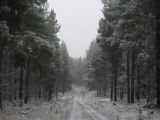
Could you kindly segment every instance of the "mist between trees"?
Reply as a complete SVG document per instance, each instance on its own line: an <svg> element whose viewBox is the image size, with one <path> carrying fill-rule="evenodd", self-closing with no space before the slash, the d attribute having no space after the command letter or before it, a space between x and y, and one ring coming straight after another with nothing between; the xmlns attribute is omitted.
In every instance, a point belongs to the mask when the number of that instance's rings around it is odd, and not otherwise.
<svg viewBox="0 0 160 120"><path fill-rule="evenodd" d="M5 99L10 101L19 100L20 102L19 106L21 106L32 98L38 101L39 99L46 100L50 100L54 97L58 97L58 93L64 93L70 90L72 84L84 85L91 90L96 90L99 97L103 96L110 97L112 101L125 100L129 103L133 103L142 99L147 99L148 103L158 100L155 104L160 108L160 81L159 77L160 67L158 49L160 45L159 38L159 33L156 33L156 29L159 30L158 16L156 20L156 5L159 4L152 0L102 0L104 6L103 10L104 18L100 19L96 40L93 41L87 51L85 58L77 58L77 59L69 57L65 43L60 41L57 34L60 29L60 25L58 24L54 10L49 11L48 8L47 0L1 0L0 3L0 107L2 110L2 103Z"/></svg>

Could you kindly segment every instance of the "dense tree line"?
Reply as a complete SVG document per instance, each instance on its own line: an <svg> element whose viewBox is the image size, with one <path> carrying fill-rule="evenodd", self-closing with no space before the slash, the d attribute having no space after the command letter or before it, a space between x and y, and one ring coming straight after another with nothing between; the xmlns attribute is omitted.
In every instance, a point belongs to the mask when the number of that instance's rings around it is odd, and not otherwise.
<svg viewBox="0 0 160 120"><path fill-rule="evenodd" d="M50 100L54 92L56 97L60 91L64 93L67 90L66 85L68 79L67 80L68 72L68 63L69 57L66 46L64 42L60 43L60 41L57 35L58 31L60 30L60 26L57 21L55 12L53 10L49 11L48 8L47 0L1 0L0 3L0 108L2 108L2 104L3 100L8 100L12 101L16 99L20 99L20 106L22 106L23 101L27 104L30 98L35 98L35 100L42 99Z"/></svg>
<svg viewBox="0 0 160 120"><path fill-rule="evenodd" d="M84 59L80 57L78 58L74 58L70 57L69 62L69 70L71 83L73 83L75 85L84 86L85 84L84 80L85 82L85 76L84 71L85 73L84 68L84 63L85 63Z"/></svg>
<svg viewBox="0 0 160 120"><path fill-rule="evenodd" d="M158 46L157 42L159 41L156 35L156 25L158 18L156 20L156 1L150 0L102 0L104 5L103 12L104 17L99 22L99 26L98 33L97 37L95 41L91 43L89 50L87 51L86 62L86 69L88 78L89 86L97 90L98 96L105 96L107 92L110 96L111 100L118 101L116 100L126 99L129 103L133 103L142 99L146 98L148 103L156 98L158 107L160 103L159 87L160 89L159 79L159 75L158 50Z"/></svg>
<svg viewBox="0 0 160 120"><path fill-rule="evenodd" d="M110 81L107 81L108 77L110 77L109 74L110 74L109 67L108 68L109 64L106 61L104 57L104 59L100 59L104 56L102 56L102 51L100 47L99 46L96 41L93 41L90 46L90 47L87 52L85 60L85 74L86 78L85 80L90 89L91 90L92 90L96 89L97 91L97 95L100 96L105 96L107 95L108 87L108 82Z"/></svg>

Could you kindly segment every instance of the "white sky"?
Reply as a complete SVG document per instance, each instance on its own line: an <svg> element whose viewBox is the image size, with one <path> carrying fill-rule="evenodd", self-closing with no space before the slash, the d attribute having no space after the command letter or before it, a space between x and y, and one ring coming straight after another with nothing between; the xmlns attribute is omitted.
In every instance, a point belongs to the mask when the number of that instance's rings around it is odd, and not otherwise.
<svg viewBox="0 0 160 120"><path fill-rule="evenodd" d="M68 51L71 57L83 57L85 56L86 48L87 50L89 46L91 41L96 38L97 33L98 23L101 17L102 17L102 13L101 11L103 7L101 0L48 0L50 9L53 8L56 13L56 17L58 21L58 22L61 26L61 29L58 35L61 40L65 41L67 45Z"/></svg>

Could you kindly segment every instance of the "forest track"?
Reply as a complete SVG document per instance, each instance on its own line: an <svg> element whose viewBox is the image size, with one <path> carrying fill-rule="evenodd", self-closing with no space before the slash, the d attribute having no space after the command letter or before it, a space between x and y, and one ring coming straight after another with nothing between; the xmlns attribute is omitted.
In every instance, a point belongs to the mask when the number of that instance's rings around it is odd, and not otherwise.
<svg viewBox="0 0 160 120"><path fill-rule="evenodd" d="M75 97L74 100L74 102L71 114L70 120L109 120L109 119L99 113L95 110L85 103L81 97Z"/></svg>

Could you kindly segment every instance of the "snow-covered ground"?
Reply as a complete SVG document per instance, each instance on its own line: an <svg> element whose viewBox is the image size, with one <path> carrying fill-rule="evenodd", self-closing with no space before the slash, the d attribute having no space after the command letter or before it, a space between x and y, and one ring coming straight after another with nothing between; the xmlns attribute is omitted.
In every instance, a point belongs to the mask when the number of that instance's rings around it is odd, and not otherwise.
<svg viewBox="0 0 160 120"><path fill-rule="evenodd" d="M59 99L56 101L45 102L41 102L38 106L34 103L35 104L31 103L27 105L22 106L24 107L12 107L8 105L7 106L3 112L0 112L0 120L69 120L70 118L70 112L72 109L73 102L71 98L72 97L66 97L65 95L63 99Z"/></svg>
<svg viewBox="0 0 160 120"><path fill-rule="evenodd" d="M95 110L85 103L84 104L83 98L79 97L75 97L74 99L74 103L73 108L71 114L70 120L109 120L108 118L103 116L103 115L99 113Z"/></svg>
<svg viewBox="0 0 160 120"><path fill-rule="evenodd" d="M6 105L5 109L1 112L0 113L0 120L140 120L140 115L142 119L143 120L160 120L160 111L156 109L148 109L140 108L138 104L133 104L129 105L120 103L115 103L110 101L110 99L104 98L99 98L95 96L95 92L85 92L84 89L78 88L74 88L74 91L71 92L61 96L57 101L53 100L49 102L42 102L37 106L35 103L31 103L27 105L24 105L24 107L11 107L10 105Z"/></svg>
<svg viewBox="0 0 160 120"><path fill-rule="evenodd" d="M85 99L85 103L92 107L94 109L101 114L102 114L110 119L108 120L160 120L160 110L156 109L147 109L143 108L140 104L130 104L130 105L123 103L117 102L119 103L112 102L107 98L101 98L95 97L95 93L94 92L90 92L89 95L86 95L84 101Z"/></svg>

